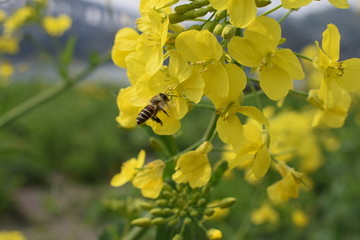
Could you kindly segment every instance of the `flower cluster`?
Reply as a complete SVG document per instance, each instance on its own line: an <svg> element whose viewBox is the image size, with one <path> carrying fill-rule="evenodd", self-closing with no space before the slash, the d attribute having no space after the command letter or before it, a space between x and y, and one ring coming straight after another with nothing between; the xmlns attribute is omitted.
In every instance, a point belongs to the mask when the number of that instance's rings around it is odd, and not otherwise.
<svg viewBox="0 0 360 240"><path fill-rule="evenodd" d="M306 178L306 174L316 170L323 162L317 141L312 129L311 118L314 126L322 122L331 127L343 126L351 100L349 93L360 90L360 81L356 78L360 73L360 59L355 58L339 62L340 35L335 25L329 24L323 35L322 45L316 42L317 54L307 57L294 52L290 49L281 47L285 40L282 36L280 21L267 16L269 12L258 14L258 9L271 3L267 0L193 0L180 5L176 0L144 1L140 3L140 15L136 28L123 28L117 32L112 50L113 63L122 68L126 68L130 86L120 89L117 100L120 115L115 119L123 128L133 128L139 125L148 125L156 135L173 135L181 129L181 121L194 107L203 106L213 110L215 116L209 123L209 127L203 138L183 151L171 154L165 159L152 161L143 167L145 152L140 152L138 159L131 159L124 163L120 173L113 177L111 185L120 186L131 179L134 186L141 189L144 197L168 200L163 188L167 184L187 184L192 191L214 185L224 172L224 163L230 169L240 168L245 170L247 179L258 180L265 176L271 166L282 178L267 188L269 198L274 204L298 197L300 188ZM305 95L311 104L319 109L315 115L313 110L305 113L289 112L277 116L273 110L263 109L258 95L263 94L270 100L282 102L290 92ZM293 80L301 80L306 77L298 57L309 60L321 82L319 89L312 89L307 93L294 90ZM268 220L274 222L278 217L266 203L258 213L253 214L253 221L260 223ZM223 158L212 163L210 155L213 150L213 140L217 135L225 147ZM282 7L290 10L311 4L312 0L291 1L282 0ZM337 8L349 8L347 0L329 0ZM207 233L209 239L221 239L221 232L214 230ZM187 27L178 24L189 20L201 22ZM249 97L256 99L256 106L245 104ZM292 166L292 159L300 159L296 168ZM300 218L298 213L294 219L305 224ZM178 233L173 239L181 239ZM266 212L266 217L262 216L262 212Z"/></svg>

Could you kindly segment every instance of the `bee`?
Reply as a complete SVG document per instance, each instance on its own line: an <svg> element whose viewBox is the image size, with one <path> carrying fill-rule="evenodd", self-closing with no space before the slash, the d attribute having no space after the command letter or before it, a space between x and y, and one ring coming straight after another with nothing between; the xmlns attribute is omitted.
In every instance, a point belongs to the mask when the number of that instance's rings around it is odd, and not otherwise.
<svg viewBox="0 0 360 240"><path fill-rule="evenodd" d="M169 117L168 113L164 110L164 108L170 100L168 96L169 95L163 94L165 93L160 93L152 98L149 105L145 106L138 115L136 120L138 125L145 123L150 118L156 122L162 125L163 124L161 120L156 116L159 110L163 112Z"/></svg>

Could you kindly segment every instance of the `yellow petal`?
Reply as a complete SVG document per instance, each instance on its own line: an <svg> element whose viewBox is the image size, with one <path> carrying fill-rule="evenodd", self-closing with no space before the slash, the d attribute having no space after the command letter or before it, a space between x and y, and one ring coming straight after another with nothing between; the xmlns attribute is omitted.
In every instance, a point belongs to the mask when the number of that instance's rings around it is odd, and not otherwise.
<svg viewBox="0 0 360 240"><path fill-rule="evenodd" d="M295 79L299 80L304 78L305 76L304 71L303 73L302 67L298 59L293 52L289 49L282 49L277 51L273 59L273 63L284 70L285 71L294 79Z"/></svg>
<svg viewBox="0 0 360 240"><path fill-rule="evenodd" d="M255 67L259 66L261 62L264 57L264 53L257 48L257 45L255 45L248 39L243 37L239 37L235 36L229 41L228 46L228 51L231 56L232 57L238 62L243 65L250 67ZM259 35L259 38L264 40L266 39Z"/></svg>
<svg viewBox="0 0 360 240"><path fill-rule="evenodd" d="M243 145L245 141L243 134L243 127L238 117L234 114L229 114L231 115L226 117L224 116L218 118L216 127L219 137L224 143L230 144L232 145L234 150L236 151L240 149Z"/></svg>
<svg viewBox="0 0 360 240"><path fill-rule="evenodd" d="M245 72L239 67L234 64L225 64L225 69L227 70L229 81L229 92L227 98L229 102L234 101L239 98L240 95L244 89L245 89L247 80Z"/></svg>
<svg viewBox="0 0 360 240"><path fill-rule="evenodd" d="M130 28L123 28L119 30L115 36L115 39L111 54L112 54L112 59L115 64L120 67L125 68L126 68L126 64L125 59L127 55L131 52L135 50L137 39L139 35L134 29Z"/></svg>
<svg viewBox="0 0 360 240"><path fill-rule="evenodd" d="M210 64L206 66L206 69L200 73L205 82L205 85L204 94L210 97L211 99L211 96L224 97L228 96L229 90L229 81L227 72L224 66L218 61L215 61Z"/></svg>
<svg viewBox="0 0 360 240"><path fill-rule="evenodd" d="M331 59L334 62L339 60L340 46L340 34L337 28L334 24L327 24L327 29L323 32L322 37L323 37L322 42L322 47L324 51Z"/></svg>
<svg viewBox="0 0 360 240"><path fill-rule="evenodd" d="M338 8L345 9L349 8L350 6L347 0L329 0L329 2L333 5Z"/></svg>
<svg viewBox="0 0 360 240"><path fill-rule="evenodd" d="M268 125L268 121L264 115L258 108L251 106L239 106L236 111L257 121L262 124L267 125Z"/></svg>
<svg viewBox="0 0 360 240"><path fill-rule="evenodd" d="M292 83L291 78L287 72L286 72L282 69L276 66L272 67L274 68L265 67L261 70L260 75L260 84L261 88L268 97L273 100L280 100L285 97L288 93L288 92L292 87Z"/></svg>
<svg viewBox="0 0 360 240"><path fill-rule="evenodd" d="M307 5L309 4L314 0L282 0L283 7L287 9L296 9Z"/></svg>
<svg viewBox="0 0 360 240"><path fill-rule="evenodd" d="M228 9L229 14L230 18L230 22L237 27L242 28L246 27L255 19L257 11L257 7L256 6L255 1L230 1L230 3Z"/></svg>
<svg viewBox="0 0 360 240"><path fill-rule="evenodd" d="M339 78L335 78L340 87L347 91L351 92L358 91L360 90L360 78L359 80L360 72L360 58L354 58L343 61L342 65L343 73Z"/></svg>
<svg viewBox="0 0 360 240"><path fill-rule="evenodd" d="M271 158L268 150L264 143L257 153L254 161L253 168L253 172L255 176L255 177L260 178L264 176L268 170L270 166L271 162Z"/></svg>
<svg viewBox="0 0 360 240"><path fill-rule="evenodd" d="M223 50L221 46L214 35L207 30L199 31L195 30L191 30L180 33L177 37L175 41L175 47L182 55L187 61L193 62L211 60L217 60L221 58L223 54Z"/></svg>

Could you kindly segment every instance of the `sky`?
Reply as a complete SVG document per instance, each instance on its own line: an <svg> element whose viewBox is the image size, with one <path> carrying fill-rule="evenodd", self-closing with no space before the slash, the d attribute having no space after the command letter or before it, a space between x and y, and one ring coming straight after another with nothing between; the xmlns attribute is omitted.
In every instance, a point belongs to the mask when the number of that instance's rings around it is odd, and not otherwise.
<svg viewBox="0 0 360 240"><path fill-rule="evenodd" d="M313 2L309 5L304 7L299 11L292 13L293 18L294 17L301 17L305 16L310 13L313 13L319 11L325 10L329 8L333 8L333 6L326 0L322 0L320 1L315 1ZM138 8L140 0L86 0L89 1L101 3L110 3L110 4L118 6L120 8L125 8L130 11L133 11L134 13L138 12ZM350 8L355 10L360 10L360 0L348 0L349 5L350 3ZM272 4L268 7L265 9L268 10L280 4L281 0L272 0ZM285 11L287 10L278 10L279 14L281 15L287 12ZM180 2L186 3L189 1L181 1Z"/></svg>

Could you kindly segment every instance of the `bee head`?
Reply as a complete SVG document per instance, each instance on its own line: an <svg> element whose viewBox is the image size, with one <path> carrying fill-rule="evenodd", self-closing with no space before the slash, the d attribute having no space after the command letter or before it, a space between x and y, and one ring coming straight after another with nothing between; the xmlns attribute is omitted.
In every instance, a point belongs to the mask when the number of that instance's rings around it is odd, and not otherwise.
<svg viewBox="0 0 360 240"><path fill-rule="evenodd" d="M166 94L162 93L160 93L159 96L165 101L169 101L170 100Z"/></svg>

